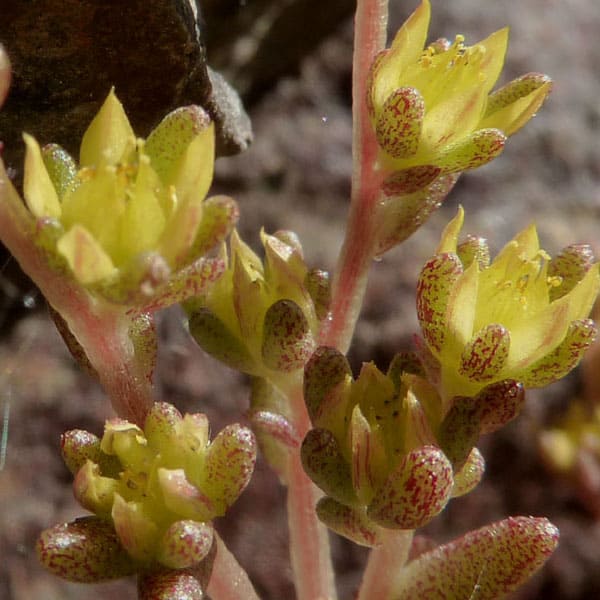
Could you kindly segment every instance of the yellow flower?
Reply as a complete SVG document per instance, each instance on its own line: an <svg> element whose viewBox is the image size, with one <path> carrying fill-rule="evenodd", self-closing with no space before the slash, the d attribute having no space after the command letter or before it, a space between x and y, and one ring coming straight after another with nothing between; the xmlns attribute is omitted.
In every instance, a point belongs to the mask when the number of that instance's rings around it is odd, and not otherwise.
<svg viewBox="0 0 600 600"><path fill-rule="evenodd" d="M474 46L465 46L463 35L457 35L453 44L442 38L424 49L431 13L429 0L424 0L398 32L390 48L381 52L376 58L371 69L367 95L367 105L380 149L379 162L385 176L383 189L387 196L412 193L426 186L443 174L455 173L485 164L502 151L506 138L525 124L537 111L550 91L552 81L546 76L534 73L525 75L490 94L501 72L508 42L508 28L499 30Z"/></svg>
<svg viewBox="0 0 600 600"><path fill-rule="evenodd" d="M483 472L483 459L473 446L477 439L472 439L459 465L452 465L438 439L444 428L441 400L434 387L412 369L422 371L415 358L409 355L397 355L385 375L372 363L363 364L359 377L353 380L349 363L336 349L322 346L317 349L305 367L304 397L313 426L304 439L301 449L301 457L306 473L327 495L316 505L319 518L334 531L364 545L375 545L381 542L384 529L412 529L423 526L442 510L451 497L465 494L477 484Z"/></svg>
<svg viewBox="0 0 600 600"><path fill-rule="evenodd" d="M209 422L202 413L181 415L170 403L156 403L148 415L142 429L131 423L118 419L107 422L102 440L85 431L76 430L65 433L62 439L62 451L67 465L75 476L74 493L80 504L99 517L113 524L120 543L134 560L146 564L156 561L169 568L186 568L201 561L210 549L212 541L212 527L210 523L215 517L224 515L246 487L252 475L256 458L256 442L251 430L238 424L227 425L211 442L209 438Z"/></svg>
<svg viewBox="0 0 600 600"><path fill-rule="evenodd" d="M420 276L417 294L417 312L425 341L434 361L439 363L439 385L442 396L448 401L457 396L474 396L489 384L509 379L519 381L527 387L541 387L566 375L578 362L595 337L596 330L593 322L587 317L598 294L600 283L598 268L587 246L570 246L553 260L540 248L535 226L528 227L509 242L490 265L486 241L472 238L462 245L456 245L465 214L461 208L443 234L437 253L424 267Z"/></svg>
<svg viewBox="0 0 600 600"><path fill-rule="evenodd" d="M328 280L325 273L308 269L304 261L300 244L294 233L284 231L271 235L261 232L261 240L265 250L265 264L240 238L235 230L230 238L230 256L227 269L204 297L189 302L187 308L190 315L190 331L198 343L210 354L234 368L253 375L270 378L299 371L313 352L320 319L326 314Z"/></svg>
<svg viewBox="0 0 600 600"><path fill-rule="evenodd" d="M25 202L45 235L39 243L66 264L78 282L86 287L108 293L112 300L119 295L118 288L129 287L135 281L147 296L151 296L159 284L167 282L173 271L189 265L205 251L206 239L199 239L200 233L206 237L200 226L206 214L205 196L212 181L214 158L214 132L209 117L200 107L190 106L176 110L164 119L145 141L136 138L121 104L112 91L85 133L81 144L79 165L59 146L51 145L41 149L34 138L25 134L26 151L24 181Z"/></svg>

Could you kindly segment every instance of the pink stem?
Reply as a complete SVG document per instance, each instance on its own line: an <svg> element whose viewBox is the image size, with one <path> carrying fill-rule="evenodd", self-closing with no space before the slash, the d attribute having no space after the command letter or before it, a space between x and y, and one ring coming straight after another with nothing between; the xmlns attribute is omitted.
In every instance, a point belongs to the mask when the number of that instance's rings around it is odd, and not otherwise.
<svg viewBox="0 0 600 600"><path fill-rule="evenodd" d="M136 357L127 332L131 321L125 314L124 309L96 300L68 276L63 275L51 268L43 251L34 244L36 223L24 205L10 182L0 160L0 237L25 272L36 284L50 305L61 315L84 350L111 400L115 413L142 426L146 415L153 402L151 386L148 375Z"/></svg>
<svg viewBox="0 0 600 600"><path fill-rule="evenodd" d="M382 545L371 550L368 563L363 578L357 600L389 600L393 591L395 575L399 573L401 569L407 561L414 533L412 530L387 530L386 536Z"/></svg>
<svg viewBox="0 0 600 600"><path fill-rule="evenodd" d="M291 560L298 600L332 600L337 597L336 592L327 529L319 520L315 511L315 506L322 493L306 475L301 462L300 454L296 449L289 452L286 476L288 489L287 498L287 509ZM311 426L301 392L289 396L292 411L293 424L302 440Z"/></svg>
<svg viewBox="0 0 600 600"><path fill-rule="evenodd" d="M375 241L375 210L380 190L380 180L375 168L378 148L366 105L368 72L375 55L385 46L387 19L387 0L358 0L355 21L355 35L353 65L353 172L351 206L345 238L339 259L333 284L332 305L332 318L322 330L320 342L325 345L334 346L344 353L348 349L361 306L366 287L369 267L373 258L373 248Z"/></svg>
<svg viewBox="0 0 600 600"><path fill-rule="evenodd" d="M215 537L217 545L217 550L212 569L212 572L207 589L208 593L213 600L260 600L253 587L245 571L239 564L235 558L227 548L221 539L215 531Z"/></svg>

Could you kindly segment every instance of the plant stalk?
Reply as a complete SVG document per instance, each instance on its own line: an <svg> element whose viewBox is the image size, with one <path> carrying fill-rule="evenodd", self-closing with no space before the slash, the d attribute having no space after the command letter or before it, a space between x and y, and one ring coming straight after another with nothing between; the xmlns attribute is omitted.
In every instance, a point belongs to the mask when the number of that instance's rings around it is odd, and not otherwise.
<svg viewBox="0 0 600 600"><path fill-rule="evenodd" d="M382 545L372 549L368 561L357 600L389 600L393 591L394 575L398 573L407 561L413 538L414 530L386 530L386 536Z"/></svg>
<svg viewBox="0 0 600 600"><path fill-rule="evenodd" d="M239 564L233 555L228 549L223 541L216 532L214 533L217 546L216 556L212 567L212 571L207 589L208 594L215 600L260 600L245 571Z"/></svg>
<svg viewBox="0 0 600 600"><path fill-rule="evenodd" d="M388 0L358 0L355 23L353 66L353 169L351 201L347 227L333 282L331 318L321 332L320 344L337 347L344 354L348 350L365 293L369 270L373 256L376 229L375 225L376 207L380 192L380 179L376 169L378 148L366 105L368 73L374 57L385 46L388 11Z"/></svg>

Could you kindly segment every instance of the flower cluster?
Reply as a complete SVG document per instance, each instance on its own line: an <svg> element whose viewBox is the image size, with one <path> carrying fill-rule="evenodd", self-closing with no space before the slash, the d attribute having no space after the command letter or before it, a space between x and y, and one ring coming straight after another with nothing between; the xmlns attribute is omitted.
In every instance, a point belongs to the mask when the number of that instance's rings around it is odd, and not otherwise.
<svg viewBox="0 0 600 600"><path fill-rule="evenodd" d="M385 375L371 363L364 364L358 378L354 381L346 358L334 348L319 347L306 367L304 392L306 404L314 427L305 437L301 450L303 465L310 478L327 494L317 505L318 516L333 530L361 544L374 546L381 541L382 529L413 529L423 526L442 510L451 497L465 494L477 484L483 472L483 459L472 443L460 464L452 464L439 441L444 441L448 427L437 392L424 378L416 357L398 354Z"/></svg>
<svg viewBox="0 0 600 600"><path fill-rule="evenodd" d="M295 234L285 231L271 235L261 232L261 240L265 250L265 264L234 232L231 236L229 266L205 297L188 302L190 332L202 348L226 364L245 373L269 379L294 372L302 368L314 350L319 321L327 314L329 298L328 275L322 271L308 269L303 260L302 249Z"/></svg>
<svg viewBox="0 0 600 600"><path fill-rule="evenodd" d="M458 35L453 43L441 38L424 49L431 13L429 0L424 0L397 33L390 48L381 52L375 60L371 70L367 104L380 149L380 167L386 174L384 190L387 195L410 194L428 185L441 175L472 169L490 161L502 151L506 138L522 127L537 111L550 91L551 84L548 77L534 73L525 75L490 94L501 72L508 42L508 28L499 30L472 47L466 46L462 35Z"/></svg>
<svg viewBox="0 0 600 600"><path fill-rule="evenodd" d="M94 534L104 540L111 535L122 559L121 566L113 564L113 571L143 569L155 564L172 569L184 569L194 566L205 558L212 546L212 519L225 514L247 485L253 472L256 456L256 444L252 431L237 424L227 426L210 442L208 420L204 414L187 414L183 416L170 404L156 403L148 415L143 430L127 421L116 419L107 422L102 440L85 431L76 430L65 433L62 439L63 456L68 467L75 474L74 493L78 501L97 517L50 529L42 534L37 548L46 567L66 578L81 581L87 571L75 562L68 571L70 544L58 545L56 539L76 529L85 531L93 544ZM94 562L97 579L110 578L113 572ZM102 553L96 548L93 553L102 562Z"/></svg>
<svg viewBox="0 0 600 600"><path fill-rule="evenodd" d="M550 92L552 83L546 75L530 72L491 92L502 70L508 43L508 28L500 30L473 46L466 46L463 35L457 35L453 43L442 38L425 47L431 12L429 0L423 0L421 4L398 31L390 47L377 55L371 67L367 87L366 104L378 147L378 166L382 195L378 214L379 230L375 254L381 254L407 238L436 210L452 188L461 172L484 165L501 153L507 138L518 130L532 118Z"/></svg>
<svg viewBox="0 0 600 600"><path fill-rule="evenodd" d="M214 127L205 111L196 105L180 108L168 115L145 141L136 138L121 104L112 90L82 139L79 166L61 147L54 144L41 148L33 137L25 134L26 152L24 179L24 199L36 222L37 241L55 267L71 274L79 284L113 302L131 305L156 304L176 302L202 289L207 280L216 277L219 263L198 260L230 231L238 215L234 201L220 196L204 201L212 180L214 159Z"/></svg>
<svg viewBox="0 0 600 600"><path fill-rule="evenodd" d="M600 287L600 275L589 246L569 246L553 259L540 247L535 227L531 226L521 232L490 262L488 246L482 238L470 238L458 245L458 238L463 222L463 212L461 208L458 214L449 224L444 232L435 256L426 263L419 278L417 296L417 312L425 343L421 350L430 380L435 382L446 404L458 396L474 397L489 386L509 379L519 381L526 387L542 387L563 377L574 368L595 338L597 328L588 317Z"/></svg>

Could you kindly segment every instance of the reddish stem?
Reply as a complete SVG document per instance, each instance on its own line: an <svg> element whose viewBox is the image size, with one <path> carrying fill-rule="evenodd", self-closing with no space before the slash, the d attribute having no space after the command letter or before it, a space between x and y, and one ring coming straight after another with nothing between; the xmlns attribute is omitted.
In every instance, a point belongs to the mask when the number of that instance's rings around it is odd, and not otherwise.
<svg viewBox="0 0 600 600"><path fill-rule="evenodd" d="M366 287L369 267L373 258L373 249L375 241L375 211L380 191L380 180L375 167L378 149L366 104L368 73L374 57L385 46L387 19L387 0L358 0L355 21L355 35L353 65L353 172L351 204L345 238L338 262L333 286L331 319L321 332L321 344L334 346L344 353L348 349L361 306Z"/></svg>
<svg viewBox="0 0 600 600"><path fill-rule="evenodd" d="M382 600L390 600L394 585L394 576L399 573L408 558L414 532L410 530L387 530L383 544L371 550L368 563L363 578L357 600L371 600L375 598Z"/></svg>
<svg viewBox="0 0 600 600"><path fill-rule="evenodd" d="M298 600L332 600L337 597L335 587L327 529L319 520L315 511L315 506L322 493L312 482L304 471L299 452L292 449L289 453L286 476L288 489L287 500L287 509L291 560ZM294 426L300 437L304 438L311 425L300 388L298 392L288 395Z"/></svg>
<svg viewBox="0 0 600 600"><path fill-rule="evenodd" d="M127 332L131 322L121 307L115 307L94 299L88 292L70 278L52 269L48 264L46 255L35 244L35 221L24 205L10 182L0 160L0 237L25 272L36 284L50 305L60 314L83 349L111 400L114 410L121 417L143 426L146 413L153 403L149 376L137 359Z"/></svg>
<svg viewBox="0 0 600 600"><path fill-rule="evenodd" d="M215 531L215 537L217 545L217 550L207 590L208 594L215 600L260 600L254 589L246 573L225 545L225 544Z"/></svg>

